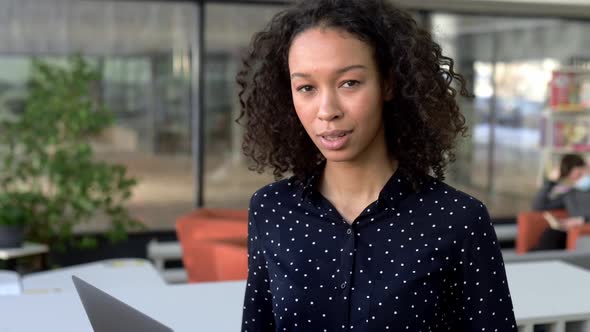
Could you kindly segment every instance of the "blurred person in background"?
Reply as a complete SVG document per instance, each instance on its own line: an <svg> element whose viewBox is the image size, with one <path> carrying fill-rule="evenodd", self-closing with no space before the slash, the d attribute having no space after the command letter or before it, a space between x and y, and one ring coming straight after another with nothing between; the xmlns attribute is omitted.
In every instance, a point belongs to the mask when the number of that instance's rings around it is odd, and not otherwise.
<svg viewBox="0 0 590 332"><path fill-rule="evenodd" d="M576 154L567 154L562 157L559 168L552 170L547 178L545 178L541 188L535 196L533 203L533 209L540 211L544 210L565 209L566 207L564 197L574 188L574 184L587 173L587 166L585 160L580 156Z"/></svg>
<svg viewBox="0 0 590 332"><path fill-rule="evenodd" d="M560 220L560 224L564 227L562 230L552 228L548 228L544 231L538 244L533 250L565 249L568 229L579 225L590 219L590 174L588 166L586 162L580 155L574 154L568 154L563 156L558 169L554 169L544 181L543 185L536 195L533 202L533 209L539 211L563 209L567 211L570 217Z"/></svg>

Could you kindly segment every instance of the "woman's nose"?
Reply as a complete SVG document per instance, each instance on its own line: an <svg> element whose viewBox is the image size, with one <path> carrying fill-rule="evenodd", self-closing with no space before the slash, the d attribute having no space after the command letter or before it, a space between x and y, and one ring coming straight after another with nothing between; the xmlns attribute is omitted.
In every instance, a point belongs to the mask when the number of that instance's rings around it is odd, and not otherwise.
<svg viewBox="0 0 590 332"><path fill-rule="evenodd" d="M322 94L320 106L318 112L318 119L325 121L332 121L341 117L342 113L339 106L337 98L334 93L328 92Z"/></svg>

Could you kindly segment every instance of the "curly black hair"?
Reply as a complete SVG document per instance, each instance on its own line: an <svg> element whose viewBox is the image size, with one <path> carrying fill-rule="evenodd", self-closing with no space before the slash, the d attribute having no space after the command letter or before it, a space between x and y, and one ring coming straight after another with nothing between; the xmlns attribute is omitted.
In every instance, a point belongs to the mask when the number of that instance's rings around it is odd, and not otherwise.
<svg viewBox="0 0 590 332"><path fill-rule="evenodd" d="M254 162L249 169L263 172L269 166L277 179L291 171L299 181L304 181L324 158L305 131L296 114L292 100L288 62L288 52L295 37L305 30L316 27L341 29L373 47L376 62L383 80L391 80L394 98L384 104L383 117L388 151L399 163L411 180L414 188L418 188L421 181L429 175L443 181L447 164L455 160L454 149L458 135L465 136L467 131L465 120L456 101L457 91L462 95L469 96L464 78L454 71L454 60L443 55L440 45L434 42L430 33L419 27L410 14L383 0L303 0L276 15L262 31L255 34L236 79L239 86L240 115L236 121L245 127L243 146L244 154Z"/></svg>
<svg viewBox="0 0 590 332"><path fill-rule="evenodd" d="M585 167L586 163L583 157L577 154L566 154L561 158L560 163L560 171L559 180L563 179L570 175L573 169L577 167Z"/></svg>

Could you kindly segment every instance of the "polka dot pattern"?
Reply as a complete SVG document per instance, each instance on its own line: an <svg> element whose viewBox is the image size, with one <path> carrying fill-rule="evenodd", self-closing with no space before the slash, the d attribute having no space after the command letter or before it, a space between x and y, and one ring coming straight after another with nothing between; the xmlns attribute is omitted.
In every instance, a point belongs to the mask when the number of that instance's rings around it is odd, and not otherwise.
<svg viewBox="0 0 590 332"><path fill-rule="evenodd" d="M517 331L504 265L495 233L485 206L474 198L432 178L425 182L418 193L412 190L407 180L398 171L390 179L375 202L368 206L351 225L344 221L332 204L317 191L314 176L306 184L296 184L294 177L267 186L256 192L251 199L249 215L249 272L244 303L242 331L410 331L415 332L438 331Z"/></svg>

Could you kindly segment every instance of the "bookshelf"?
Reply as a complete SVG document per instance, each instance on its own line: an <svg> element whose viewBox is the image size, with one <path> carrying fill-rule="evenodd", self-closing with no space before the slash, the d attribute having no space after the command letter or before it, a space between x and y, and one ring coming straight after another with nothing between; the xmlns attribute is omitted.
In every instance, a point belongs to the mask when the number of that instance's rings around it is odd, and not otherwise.
<svg viewBox="0 0 590 332"><path fill-rule="evenodd" d="M570 67L564 67L554 71L553 70L549 93L549 107L542 112L541 143L542 155L539 176L539 183L545 174L556 165L562 155L570 153L580 154L588 159L590 155L590 68Z"/></svg>

